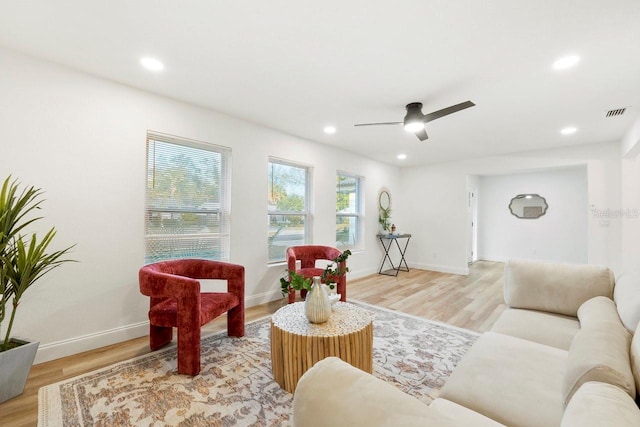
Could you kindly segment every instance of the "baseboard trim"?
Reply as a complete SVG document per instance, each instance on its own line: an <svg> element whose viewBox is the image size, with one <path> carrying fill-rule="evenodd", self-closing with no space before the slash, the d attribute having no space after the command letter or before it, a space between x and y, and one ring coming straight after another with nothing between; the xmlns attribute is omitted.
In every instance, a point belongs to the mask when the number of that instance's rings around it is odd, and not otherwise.
<svg viewBox="0 0 640 427"><path fill-rule="evenodd" d="M42 363L87 351L148 335L149 331L149 321L141 322L77 337L40 345L35 359L34 364ZM251 296L245 299L245 306L248 307L273 301L282 298L281 291L278 289Z"/></svg>
<svg viewBox="0 0 640 427"><path fill-rule="evenodd" d="M34 363L35 364L41 363L72 355L136 338L147 335L149 331L149 322L146 321L81 336L59 341L40 345Z"/></svg>
<svg viewBox="0 0 640 427"><path fill-rule="evenodd" d="M277 300L283 298L280 288L279 289L266 292L249 296L245 298L245 308L246 308L266 303Z"/></svg>
<svg viewBox="0 0 640 427"><path fill-rule="evenodd" d="M511 257L494 256L479 256L477 261L482 261L499 262L506 263L510 258Z"/></svg>
<svg viewBox="0 0 640 427"><path fill-rule="evenodd" d="M446 273L462 275L468 275L469 271L468 267L460 268L453 267L442 265L431 264L415 263L408 263L411 268L421 269Z"/></svg>

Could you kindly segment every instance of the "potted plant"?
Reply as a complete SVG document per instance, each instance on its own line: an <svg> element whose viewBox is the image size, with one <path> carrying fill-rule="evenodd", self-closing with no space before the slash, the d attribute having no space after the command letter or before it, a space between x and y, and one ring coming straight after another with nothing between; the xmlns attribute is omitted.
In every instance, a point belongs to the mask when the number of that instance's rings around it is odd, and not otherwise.
<svg viewBox="0 0 640 427"><path fill-rule="evenodd" d="M390 225L391 209L390 207L385 209L385 208L380 207L379 210L379 216L378 221L381 226L382 226L383 231L387 231L387 233L390 229Z"/></svg>
<svg viewBox="0 0 640 427"><path fill-rule="evenodd" d="M41 189L30 187L19 192L19 183L10 176L5 179L0 194L0 332L0 403L22 393L39 344L11 337L11 332L14 325L16 313L24 293L44 275L53 269L70 260L62 258L72 247L50 253L46 252L56 233L53 227L40 240L35 232L29 238L23 234L26 227L42 218L29 216L33 211L38 210L43 201Z"/></svg>
<svg viewBox="0 0 640 427"><path fill-rule="evenodd" d="M321 276L321 281L331 289L335 288L335 284L338 278L349 271L349 267L341 268L338 266L351 255L351 251L347 249L340 255L333 259L333 263L327 265ZM295 270L287 271L287 273L285 277L280 278L281 290L283 296L287 296L289 292L289 288L292 288L297 291L303 290L310 291L312 284L312 278L306 278L296 273Z"/></svg>

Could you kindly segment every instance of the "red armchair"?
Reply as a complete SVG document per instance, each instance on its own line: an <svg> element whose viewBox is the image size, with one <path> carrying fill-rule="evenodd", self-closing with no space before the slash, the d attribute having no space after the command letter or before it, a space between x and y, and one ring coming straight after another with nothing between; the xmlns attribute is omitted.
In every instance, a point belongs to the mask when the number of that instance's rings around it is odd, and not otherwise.
<svg viewBox="0 0 640 427"><path fill-rule="evenodd" d="M288 248L286 252L287 262L287 267L289 271L294 270L298 274L309 279L315 276L322 276L325 268L315 268L316 260L328 260L327 263L331 263L331 261L343 253L335 248L327 246L311 245L304 245L302 246L293 246ZM346 261L343 261L337 266L343 274L332 279L336 282L336 292L341 295L341 301L346 301ZM296 297L294 289L289 287L288 302L293 303ZM301 261L301 269L296 269L296 263L297 259ZM306 290L301 290L301 295L303 298L306 294Z"/></svg>
<svg viewBox="0 0 640 427"><path fill-rule="evenodd" d="M227 312L227 330L229 336L244 337L244 266L221 262L195 259L183 259L160 262L144 266L139 271L139 283L141 293L150 297L149 319L150 323L150 349L156 350L170 342L173 337L173 327L177 328L178 373L194 376L200 372L201 338L201 326ZM227 280L227 293L201 293L198 279L218 279Z"/></svg>

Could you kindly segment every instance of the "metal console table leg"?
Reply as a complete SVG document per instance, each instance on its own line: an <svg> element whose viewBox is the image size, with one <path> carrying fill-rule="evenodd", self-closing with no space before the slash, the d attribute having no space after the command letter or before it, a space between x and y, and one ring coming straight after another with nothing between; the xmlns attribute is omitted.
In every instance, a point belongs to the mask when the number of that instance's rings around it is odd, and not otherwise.
<svg viewBox="0 0 640 427"><path fill-rule="evenodd" d="M379 270L379 274L397 277L399 271L409 271L405 256L409 241L411 237L411 234L401 234L397 235L389 234L379 234L377 235L385 253ZM397 267L393 265L389 252L395 240L395 242L400 254L400 261ZM383 270L387 259L392 269ZM398 239L406 239L406 241L403 248L399 243Z"/></svg>

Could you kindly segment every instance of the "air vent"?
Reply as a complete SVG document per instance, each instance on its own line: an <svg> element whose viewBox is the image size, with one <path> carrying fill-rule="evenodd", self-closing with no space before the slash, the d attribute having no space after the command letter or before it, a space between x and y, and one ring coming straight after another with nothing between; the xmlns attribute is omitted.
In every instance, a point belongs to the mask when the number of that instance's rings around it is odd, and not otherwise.
<svg viewBox="0 0 640 427"><path fill-rule="evenodd" d="M624 114L626 110L626 106L625 108L622 108L610 110L606 113L606 118L620 116Z"/></svg>

